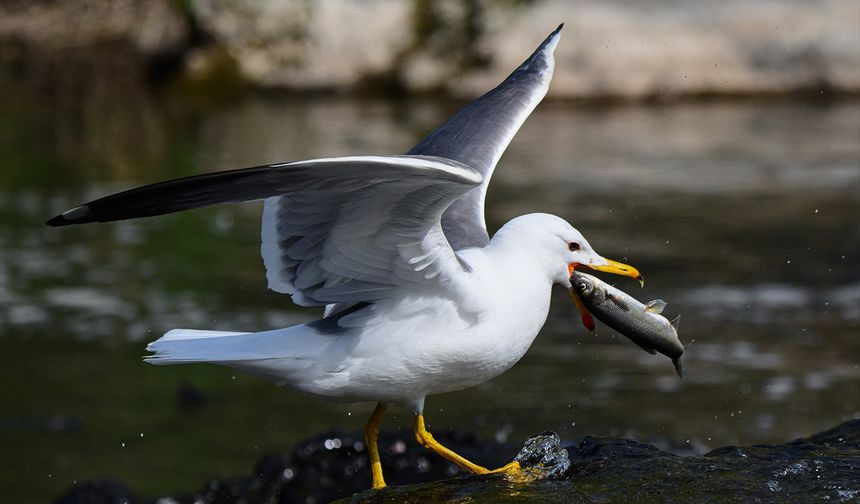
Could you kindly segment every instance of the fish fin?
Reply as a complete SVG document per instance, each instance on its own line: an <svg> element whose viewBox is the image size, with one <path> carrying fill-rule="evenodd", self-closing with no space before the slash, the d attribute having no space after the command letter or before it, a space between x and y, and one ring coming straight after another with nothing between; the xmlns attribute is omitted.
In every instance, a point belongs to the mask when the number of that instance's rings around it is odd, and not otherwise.
<svg viewBox="0 0 860 504"><path fill-rule="evenodd" d="M676 359L673 359L672 362L675 368L676 372L681 379L683 379L684 375L683 366L679 358Z"/></svg>
<svg viewBox="0 0 860 504"><path fill-rule="evenodd" d="M667 306L667 302L660 299L656 299L649 302L645 305L645 311L651 313L658 314L662 313L663 309Z"/></svg>
<svg viewBox="0 0 860 504"><path fill-rule="evenodd" d="M673 328L677 331L678 329L681 316L680 313L676 318L671 321L671 324Z"/></svg>
<svg viewBox="0 0 860 504"><path fill-rule="evenodd" d="M590 313L586 312L581 312L581 320L585 328L590 332L594 332L596 328L596 325L593 317Z"/></svg>
<svg viewBox="0 0 860 504"><path fill-rule="evenodd" d="M581 320L584 327L590 332L595 332L596 325L593 316L587 310L579 295L571 288L569 288L568 292L571 299L575 304L581 316Z"/></svg>

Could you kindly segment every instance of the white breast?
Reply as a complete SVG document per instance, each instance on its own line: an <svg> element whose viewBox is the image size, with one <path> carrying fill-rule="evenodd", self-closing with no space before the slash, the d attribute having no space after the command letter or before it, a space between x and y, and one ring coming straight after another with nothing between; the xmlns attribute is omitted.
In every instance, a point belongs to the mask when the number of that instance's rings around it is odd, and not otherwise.
<svg viewBox="0 0 860 504"><path fill-rule="evenodd" d="M363 325L361 333L351 336L341 336L342 340L329 350L325 359L328 365L318 367L318 372L293 386L306 392L344 400L370 400L408 403L428 395L464 389L485 382L510 368L525 354L544 323L548 312L551 290L550 282L521 268L504 275L498 274L498 265L488 269L479 261L472 260L471 267L478 294L467 303L455 303L450 300L432 297L391 300L377 305L375 319Z"/></svg>

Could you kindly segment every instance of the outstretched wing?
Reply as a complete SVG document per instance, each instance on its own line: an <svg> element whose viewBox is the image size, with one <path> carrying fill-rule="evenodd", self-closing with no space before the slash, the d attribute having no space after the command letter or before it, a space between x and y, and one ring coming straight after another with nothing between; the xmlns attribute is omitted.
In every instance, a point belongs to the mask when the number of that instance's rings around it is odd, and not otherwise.
<svg viewBox="0 0 860 504"><path fill-rule="evenodd" d="M454 250L469 247L481 247L489 242L484 215L484 204L487 187L496 164L515 134L546 93L552 76L554 65L553 52L560 37L561 25L551 33L529 58L498 86L472 102L422 140L407 153L411 155L439 156L461 162L477 170L484 177L481 185L457 199L445 212L442 219L442 225L447 238Z"/></svg>
<svg viewBox="0 0 860 504"><path fill-rule="evenodd" d="M309 306L371 302L390 297L399 289L444 285L451 294L457 291L458 275L463 269L442 232L440 221L442 213L456 198L481 183L481 174L459 162L424 156L353 156L302 161L201 175L154 184L111 195L72 209L48 221L53 226L119 220L163 214L221 203L266 199L263 223L262 250L270 286L275 290L291 294L297 304Z"/></svg>

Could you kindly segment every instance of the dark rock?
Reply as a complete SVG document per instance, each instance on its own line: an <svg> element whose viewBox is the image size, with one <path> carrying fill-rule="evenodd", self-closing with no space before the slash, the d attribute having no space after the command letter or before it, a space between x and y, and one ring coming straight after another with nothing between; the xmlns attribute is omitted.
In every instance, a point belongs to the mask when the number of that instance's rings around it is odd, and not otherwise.
<svg viewBox="0 0 860 504"><path fill-rule="evenodd" d="M209 482L199 493L159 498L158 504L213 503L319 503L345 498L344 502L437 502L441 501L583 503L640 502L644 503L853 502L860 501L860 420L850 421L828 431L780 445L726 446L697 456L677 456L651 445L625 439L587 437L563 449L556 434L546 433L529 438L517 458L524 468L539 468L544 479L520 484L498 474L478 476L463 475L457 467L419 447L410 436L384 432L380 438L380 450L388 488L381 491L368 490L370 474L362 435L331 432L299 444L290 455L271 454L262 457L251 475ZM485 442L467 433L439 433L436 438L474 461L494 468L509 461L512 450ZM133 494L120 483L102 480L75 485L55 502L62 503L103 503L136 502Z"/></svg>
<svg viewBox="0 0 860 504"><path fill-rule="evenodd" d="M371 475L363 436L332 432L300 444L289 458L285 470L291 477L280 486L281 502L325 502L367 489ZM411 434L381 433L379 443L384 474L389 485L404 485L450 478L461 473L459 467L417 445ZM482 441L470 434L457 432L440 432L435 436L439 441L471 459L491 465L498 465L509 460L512 450Z"/></svg>
<svg viewBox="0 0 860 504"><path fill-rule="evenodd" d="M624 439L584 438L580 443L567 447L571 460L571 467L562 479L536 481L526 484L514 484L501 477L473 476L414 486L388 488L381 492L366 491L353 497L349 502L440 502L468 498L476 502L608 503L616 502L668 503L843 502L860 502L860 420L854 420L822 433L785 444L719 448L704 455L683 457L664 452L653 446Z"/></svg>
<svg viewBox="0 0 860 504"><path fill-rule="evenodd" d="M208 482L201 491L195 494L162 497L157 504L216 504L242 502L247 504L320 503L350 496L369 487L371 476L363 435L332 431L300 443L289 455L267 454L260 459L252 475ZM459 467L417 445L411 435L386 432L380 434L379 445L385 477L390 485L405 485L446 479L462 473ZM439 441L471 459L492 466L499 465L510 460L513 449L485 442L468 433L456 432L441 432L435 435Z"/></svg>

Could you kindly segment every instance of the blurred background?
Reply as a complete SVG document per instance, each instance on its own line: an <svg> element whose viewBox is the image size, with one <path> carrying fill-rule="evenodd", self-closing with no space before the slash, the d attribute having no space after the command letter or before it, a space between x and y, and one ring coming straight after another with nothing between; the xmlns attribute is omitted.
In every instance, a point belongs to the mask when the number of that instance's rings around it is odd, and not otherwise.
<svg viewBox="0 0 860 504"><path fill-rule="evenodd" d="M360 430L373 405L328 404L213 365L153 368L141 362L145 343L176 327L253 331L292 325L318 316L267 290L259 250L260 204L220 207L138 221L51 230L42 223L57 212L107 193L166 178L310 157L403 152L467 101L500 82L560 21L565 23L549 98L531 116L499 164L486 204L491 231L522 212L545 211L569 218L602 254L637 266L649 280L644 290L632 282L617 284L640 299L665 298L669 316L681 314L680 339L695 342L685 353L686 378L678 380L667 357L650 355L604 327L589 335L562 291L557 292L547 325L524 360L504 375L475 389L429 398L426 413L432 430L455 428L518 446L528 434L555 429L568 441L588 435L627 436L689 454L728 444L783 442L860 416L860 4L854 0L683 2L509 0L431 1L8 0L0 4L0 455L0 486L9 501L47 501L76 481L105 476L121 478L146 497L197 488L207 477L247 473L262 453L287 450L300 439L329 429ZM383 428L410 430L410 412L395 408Z"/></svg>

